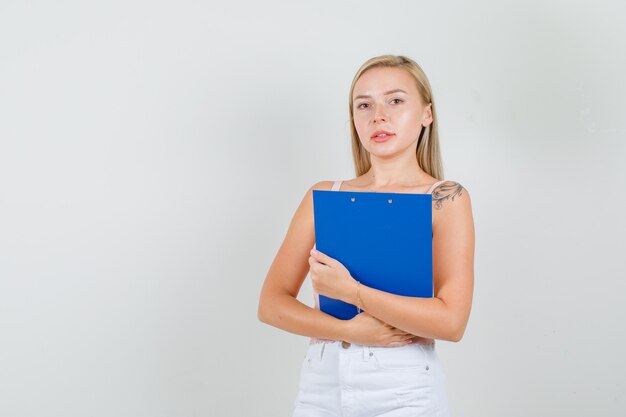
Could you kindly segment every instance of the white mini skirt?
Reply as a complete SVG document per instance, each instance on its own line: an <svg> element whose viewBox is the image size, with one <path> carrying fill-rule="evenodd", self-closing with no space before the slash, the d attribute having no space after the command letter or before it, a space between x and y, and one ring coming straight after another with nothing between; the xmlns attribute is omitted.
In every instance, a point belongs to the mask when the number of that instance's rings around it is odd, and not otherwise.
<svg viewBox="0 0 626 417"><path fill-rule="evenodd" d="M309 344L301 368L298 391L294 404L293 417L366 417L370 416L409 417L427 416L450 417L447 399L444 372L435 349L435 344L422 344L416 343L398 347L367 346L336 341Z"/></svg>

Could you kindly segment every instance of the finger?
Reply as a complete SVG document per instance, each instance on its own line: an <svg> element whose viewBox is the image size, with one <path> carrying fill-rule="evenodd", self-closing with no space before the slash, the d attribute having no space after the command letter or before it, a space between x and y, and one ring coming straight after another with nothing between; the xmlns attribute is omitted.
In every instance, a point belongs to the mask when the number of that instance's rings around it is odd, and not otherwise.
<svg viewBox="0 0 626 417"><path fill-rule="evenodd" d="M309 259L308 257L310 263L320 263L318 259L315 257L311 255L310 257L309 255Z"/></svg>
<svg viewBox="0 0 626 417"><path fill-rule="evenodd" d="M387 346L392 347L398 347L403 346L409 344L403 341L392 341L394 342L390 342Z"/></svg>
<svg viewBox="0 0 626 417"><path fill-rule="evenodd" d="M312 257L309 257L309 264L311 268L318 267L324 264L321 263L319 262L314 258Z"/></svg>
<svg viewBox="0 0 626 417"><path fill-rule="evenodd" d="M411 337L414 336L414 335L398 328L394 327L391 328L396 332L393 334L404 335L410 335Z"/></svg>
<svg viewBox="0 0 626 417"><path fill-rule="evenodd" d="M412 335L395 334L391 336L391 340L394 342L407 342L411 341L414 336Z"/></svg>
<svg viewBox="0 0 626 417"><path fill-rule="evenodd" d="M322 263L327 265L331 264L334 260L334 258L332 258L316 249L312 249L310 253L316 260Z"/></svg>

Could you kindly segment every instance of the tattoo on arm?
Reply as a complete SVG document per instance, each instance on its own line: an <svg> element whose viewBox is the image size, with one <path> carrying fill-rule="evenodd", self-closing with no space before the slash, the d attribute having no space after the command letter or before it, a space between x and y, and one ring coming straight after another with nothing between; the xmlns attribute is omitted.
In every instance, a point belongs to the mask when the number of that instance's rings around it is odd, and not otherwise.
<svg viewBox="0 0 626 417"><path fill-rule="evenodd" d="M463 186L457 182L451 181L445 181L434 189L432 193L433 198L435 202L435 209L441 209L443 202L450 199L450 200L454 201L454 197L462 194Z"/></svg>

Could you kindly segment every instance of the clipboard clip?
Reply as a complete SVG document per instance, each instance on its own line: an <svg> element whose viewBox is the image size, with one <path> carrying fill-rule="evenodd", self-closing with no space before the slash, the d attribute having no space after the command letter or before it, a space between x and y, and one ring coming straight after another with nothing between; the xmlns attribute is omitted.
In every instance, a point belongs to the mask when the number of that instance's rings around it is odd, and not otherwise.
<svg viewBox="0 0 626 417"><path fill-rule="evenodd" d="M355 202L356 200L356 198L355 197L351 197L351 202ZM387 200L389 204L392 204L393 202L393 200L391 199L389 199Z"/></svg>

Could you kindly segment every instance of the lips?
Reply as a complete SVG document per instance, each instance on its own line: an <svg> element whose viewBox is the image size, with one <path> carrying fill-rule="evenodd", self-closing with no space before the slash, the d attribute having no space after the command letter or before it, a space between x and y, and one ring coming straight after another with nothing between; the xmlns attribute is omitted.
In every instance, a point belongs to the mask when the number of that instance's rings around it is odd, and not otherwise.
<svg viewBox="0 0 626 417"><path fill-rule="evenodd" d="M379 135L384 134L388 136L390 136L395 135L391 132L390 132L382 130L377 130L379 131L374 132L371 137L372 139L378 136Z"/></svg>
<svg viewBox="0 0 626 417"><path fill-rule="evenodd" d="M374 133L371 137L372 140L378 143L383 142L384 142L395 136L396 135L388 131L380 130L375 132Z"/></svg>

